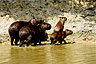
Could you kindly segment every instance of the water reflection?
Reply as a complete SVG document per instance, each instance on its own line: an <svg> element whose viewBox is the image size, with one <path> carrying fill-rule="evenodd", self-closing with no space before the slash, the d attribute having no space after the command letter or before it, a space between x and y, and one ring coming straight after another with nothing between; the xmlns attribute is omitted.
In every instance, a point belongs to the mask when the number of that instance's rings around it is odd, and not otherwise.
<svg viewBox="0 0 96 64"><path fill-rule="evenodd" d="M3 63L5 63L11 60L10 57L10 49L12 49L8 46L4 46L3 48L0 44L0 64Z"/></svg>
<svg viewBox="0 0 96 64"><path fill-rule="evenodd" d="M34 47L35 46L29 47L21 47L21 48L17 46L11 46L3 45L5 46L0 46L0 64L95 64L96 58L96 47L94 43L94 45L90 44L92 45L78 44L69 44L65 45L57 45L53 46L47 45L42 45Z"/></svg>

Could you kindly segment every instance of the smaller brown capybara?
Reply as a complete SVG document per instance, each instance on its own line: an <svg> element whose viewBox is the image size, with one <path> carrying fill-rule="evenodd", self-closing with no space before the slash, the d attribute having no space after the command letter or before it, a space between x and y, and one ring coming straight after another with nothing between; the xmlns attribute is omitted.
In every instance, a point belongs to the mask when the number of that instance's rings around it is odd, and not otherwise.
<svg viewBox="0 0 96 64"><path fill-rule="evenodd" d="M31 20L27 22L25 21L17 21L11 24L9 28L9 33L11 40L11 45L13 45L14 38L15 40L15 45L17 45L17 43L19 40L19 31L22 27L30 24L35 25L40 24L38 23L43 23L45 21L43 19L39 18L32 18Z"/></svg>
<svg viewBox="0 0 96 64"><path fill-rule="evenodd" d="M41 42L45 35L43 34L45 34L45 30L47 30L51 29L51 25L47 23L41 23L43 24L39 24L38 26L29 25L31 26L25 26L21 28L19 32L20 46L18 47L22 47L23 44L27 44L28 47L30 43L34 43L34 46L38 45L37 44L38 41L40 45L41 43ZM23 41L27 40L26 41L26 42Z"/></svg>
<svg viewBox="0 0 96 64"><path fill-rule="evenodd" d="M61 45L63 40L65 44L67 42L63 39L67 37L66 36L70 35L74 32L68 29L64 30L66 31L56 31L50 35L51 45L55 45L53 44L56 43L58 41L59 41Z"/></svg>
<svg viewBox="0 0 96 64"><path fill-rule="evenodd" d="M54 31L63 31L64 27L64 24L67 19L66 17L58 17L61 19L59 21L54 28Z"/></svg>

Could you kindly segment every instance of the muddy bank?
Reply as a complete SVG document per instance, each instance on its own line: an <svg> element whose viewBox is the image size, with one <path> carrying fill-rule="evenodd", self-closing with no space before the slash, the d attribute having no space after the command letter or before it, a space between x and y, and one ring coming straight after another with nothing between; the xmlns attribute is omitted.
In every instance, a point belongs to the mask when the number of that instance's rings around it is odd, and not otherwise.
<svg viewBox="0 0 96 64"><path fill-rule="evenodd" d="M55 2L55 0L41 0L43 1L35 0L27 0L29 1L22 0L18 1L12 0L14 1L10 0L3 0L1 1L0 2L0 7L1 5L0 12L0 40L1 44L3 42L9 42L10 40L8 32L8 27L9 29L10 24L18 20L22 20L26 21L31 19L33 16L36 17L41 17L45 19L45 22L47 22L51 24L52 26L51 30L49 30L46 32L50 35L53 31L53 29L56 24L59 20L60 15L61 16L63 16L67 17L67 21L65 23L64 31L65 29L69 29L73 31L73 34L67 37L66 40L66 41L71 42L95 42L96 38L96 2L91 1L93 2L88 1L86 2L81 2L83 1L79 2L78 0L77 1L73 0L75 1L69 0L59 0Z"/></svg>
<svg viewBox="0 0 96 64"><path fill-rule="evenodd" d="M52 32L53 34L53 31L54 27L59 20L59 18L60 16L64 16L67 17L67 21L65 23L64 30L67 29L69 29L73 31L73 34L67 37L66 40L68 42L72 42L70 43L75 42L94 42L96 39L96 34L95 36L96 32L96 25L95 21L89 21L84 19L78 15L78 16L73 15L69 13L64 13L64 15L60 15L56 16L52 17L48 17L46 22L50 23L52 27L51 29L46 31L49 35L49 37ZM0 36L0 42L9 42L10 40L9 34L8 33L8 29L11 23L16 22L14 21L18 21L8 15L7 15L3 17L0 17L1 21L0 19L1 24L0 22L0 29L1 27L0 32L1 30L0 34L1 38ZM50 42L49 38L48 41Z"/></svg>
<svg viewBox="0 0 96 64"><path fill-rule="evenodd" d="M13 18L8 15L7 15L3 17L0 17L0 43L4 42L8 42L9 38L8 29L11 24L11 23L15 22L15 19Z"/></svg>

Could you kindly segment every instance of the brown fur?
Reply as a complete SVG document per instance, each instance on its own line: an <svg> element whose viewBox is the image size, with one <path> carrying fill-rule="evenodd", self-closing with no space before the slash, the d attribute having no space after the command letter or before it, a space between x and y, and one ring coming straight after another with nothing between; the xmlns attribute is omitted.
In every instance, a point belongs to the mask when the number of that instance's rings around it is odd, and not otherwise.
<svg viewBox="0 0 96 64"><path fill-rule="evenodd" d="M54 31L63 31L64 27L64 24L67 19L66 17L60 17L60 20L59 21L54 28Z"/></svg>
<svg viewBox="0 0 96 64"><path fill-rule="evenodd" d="M51 29L51 25L47 23L43 23L41 24L37 25L39 26L32 26L34 25L29 26L25 26L20 29L19 33L20 43L20 48L24 43L27 44L28 47L30 43L34 42L34 46L35 44L36 46L38 41L40 45L43 38L44 40L45 35L43 34L45 34L45 30L47 30ZM23 41L26 40L26 42Z"/></svg>
<svg viewBox="0 0 96 64"><path fill-rule="evenodd" d="M31 20L27 22L23 21L17 21L11 24L9 28L9 33L11 40L11 45L13 45L14 38L15 40L15 45L17 45L17 43L19 40L19 31L23 26L30 25L38 25L36 24L41 23L45 21L37 18L35 19L36 18L32 18Z"/></svg>
<svg viewBox="0 0 96 64"><path fill-rule="evenodd" d="M51 34L50 38L51 42L52 45L58 41L59 41L61 45L62 44L62 40L63 41L66 43L64 39L65 37L66 39L66 36L70 35L74 32L68 29L64 30L66 31L55 31L55 32Z"/></svg>

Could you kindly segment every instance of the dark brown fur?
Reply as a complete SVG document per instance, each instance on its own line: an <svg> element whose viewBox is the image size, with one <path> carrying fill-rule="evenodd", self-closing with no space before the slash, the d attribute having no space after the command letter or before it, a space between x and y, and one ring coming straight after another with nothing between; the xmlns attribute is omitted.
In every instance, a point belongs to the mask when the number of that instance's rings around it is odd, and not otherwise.
<svg viewBox="0 0 96 64"><path fill-rule="evenodd" d="M60 20L59 21L54 28L54 31L63 31L64 27L64 24L67 19L66 17L60 17Z"/></svg>
<svg viewBox="0 0 96 64"><path fill-rule="evenodd" d="M34 42L34 46L35 44L36 46L38 41L40 45L41 44L41 40L44 38L45 30L47 30L51 29L51 25L47 23L43 23L41 24L37 25L39 26L32 26L34 25L30 26L25 26L20 29L19 33L20 43L20 48L24 43L28 45L26 46L29 46L29 44ZM26 40L26 42L23 41Z"/></svg>
<svg viewBox="0 0 96 64"><path fill-rule="evenodd" d="M36 24L44 22L44 20L36 18L37 19L33 18L31 20L27 22L23 21L17 21L11 24L9 28L9 33L11 40L11 45L13 45L14 38L15 40L15 45L17 45L17 43L19 40L19 31L23 26L30 25L30 24L33 25L38 25Z"/></svg>
<svg viewBox="0 0 96 64"><path fill-rule="evenodd" d="M66 39L66 36L70 35L74 32L68 29L64 30L66 31L56 31L50 35L51 45L52 43L52 45L58 41L59 41L61 45L62 44L62 40L63 41L66 43L64 39L65 37Z"/></svg>

